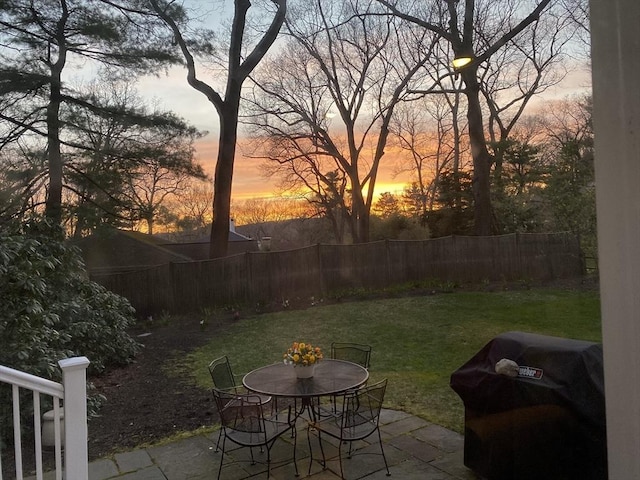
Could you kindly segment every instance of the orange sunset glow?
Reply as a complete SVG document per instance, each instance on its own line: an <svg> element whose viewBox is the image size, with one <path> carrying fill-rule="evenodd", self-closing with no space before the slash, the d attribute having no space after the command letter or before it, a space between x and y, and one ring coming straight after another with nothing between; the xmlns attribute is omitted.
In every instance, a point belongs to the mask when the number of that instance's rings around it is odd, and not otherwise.
<svg viewBox="0 0 640 480"><path fill-rule="evenodd" d="M236 200L244 200L254 198L266 198L278 195L277 180L266 177L261 173L260 166L264 160L246 157L242 153L242 149L240 145L236 152L236 157L234 165L234 175L232 197ZM406 185L411 182L411 175L408 171L397 175L397 161L388 154L382 161L379 170L375 189L376 197L382 193L387 192L398 194L402 193ZM216 158L218 153L217 141L211 139L210 134L195 143L196 154L195 155L196 161L202 165L206 173L213 178Z"/></svg>

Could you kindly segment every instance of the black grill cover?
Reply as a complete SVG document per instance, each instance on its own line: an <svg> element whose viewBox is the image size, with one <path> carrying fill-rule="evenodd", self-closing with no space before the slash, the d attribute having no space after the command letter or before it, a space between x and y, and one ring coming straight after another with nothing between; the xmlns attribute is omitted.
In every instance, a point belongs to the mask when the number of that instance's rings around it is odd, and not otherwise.
<svg viewBox="0 0 640 480"><path fill-rule="evenodd" d="M553 453L578 442L582 453L566 455L568 463L590 463L586 471L592 471L595 479L606 478L606 432L602 346L595 343L520 332L507 332L493 339L466 363L451 375L450 386L461 398L465 406L465 464L489 478L526 478L518 469L517 461L507 457L529 458L546 449ZM520 367L531 367L542 374L541 378L511 377L496 373L495 368L497 362L504 358L515 361ZM537 465L543 465L544 454L537 458ZM549 432L554 436L559 447L555 446ZM530 465L525 468L535 478ZM553 457L553 463L558 464L558 459ZM506 434L497 431L508 429Z"/></svg>

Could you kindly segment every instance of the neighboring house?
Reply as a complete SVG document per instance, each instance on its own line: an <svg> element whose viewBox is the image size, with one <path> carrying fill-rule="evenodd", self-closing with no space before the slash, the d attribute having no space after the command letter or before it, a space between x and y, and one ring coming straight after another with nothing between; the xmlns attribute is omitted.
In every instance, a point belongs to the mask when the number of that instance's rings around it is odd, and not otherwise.
<svg viewBox="0 0 640 480"><path fill-rule="evenodd" d="M209 259L209 235L204 233L199 237L189 242L170 241L164 237L136 232L110 229L73 242L80 248L88 271L92 272L103 271L125 271L175 262L185 262ZM234 228L229 234L229 247L228 254L232 255L252 251L258 251L258 242L237 233Z"/></svg>
<svg viewBox="0 0 640 480"><path fill-rule="evenodd" d="M160 246L172 252L186 256L191 260L205 260L209 259L210 238L210 227L198 232L176 233L167 235L161 234L155 236ZM235 222L230 219L230 229L228 239L228 256L248 252L259 251L259 245L257 241L236 231Z"/></svg>
<svg viewBox="0 0 640 480"><path fill-rule="evenodd" d="M169 263L191 261L189 257L171 251L162 247L154 237L143 233L113 229L108 229L73 242L80 248L88 271L92 272L104 270L115 271L123 271Z"/></svg>
<svg viewBox="0 0 640 480"><path fill-rule="evenodd" d="M168 243L161 244L162 247L172 252L186 256L191 260L209 260L210 236L206 235L197 239L192 242ZM259 250L258 242L235 232L229 232L228 256Z"/></svg>

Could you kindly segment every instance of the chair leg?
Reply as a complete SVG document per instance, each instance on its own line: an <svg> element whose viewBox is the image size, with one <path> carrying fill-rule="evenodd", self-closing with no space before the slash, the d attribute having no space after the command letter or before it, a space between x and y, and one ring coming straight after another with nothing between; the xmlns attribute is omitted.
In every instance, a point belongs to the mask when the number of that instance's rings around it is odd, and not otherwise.
<svg viewBox="0 0 640 480"><path fill-rule="evenodd" d="M322 456L322 465L323 469L326 469L327 467L326 463L326 459L322 441L321 436L321 431L317 428L318 439L321 452ZM311 444L310 446L310 450L312 453Z"/></svg>
<svg viewBox="0 0 640 480"><path fill-rule="evenodd" d="M219 452L220 448L219 450L220 441L222 436L222 431L223 427L220 427L219 431L218 440L217 438L215 453Z"/></svg>
<svg viewBox="0 0 640 480"><path fill-rule="evenodd" d="M298 412L297 407L297 398L294 398L294 403L293 407L295 412ZM293 432L292 430L291 438L294 438Z"/></svg>
<svg viewBox="0 0 640 480"><path fill-rule="evenodd" d="M224 436L222 443L222 447L220 461L217 478L220 479L221 472L223 464L224 459L225 447L226 440L226 436Z"/></svg>
<svg viewBox="0 0 640 480"><path fill-rule="evenodd" d="M379 442L386 470L386 476L391 476L388 465L384 451L382 442L381 435L379 428L377 430Z"/></svg>
<svg viewBox="0 0 640 480"><path fill-rule="evenodd" d="M322 445L322 440L320 430L313 428L310 423L307 427L307 442L309 445L309 470L306 475L311 475L311 467L313 467L313 448L311 444L311 431L314 430L318 433L318 443L320 446L320 450L322 453L322 466L323 470L327 467L327 463L324 456L324 449Z"/></svg>
<svg viewBox="0 0 640 480"><path fill-rule="evenodd" d="M267 480L269 480L270 476L271 457L270 454L270 447L271 446L267 445Z"/></svg>
<svg viewBox="0 0 640 480"><path fill-rule="evenodd" d="M339 456L340 472L340 476L342 480L344 480L343 464L342 457L342 442L339 442L338 450Z"/></svg>
<svg viewBox="0 0 640 480"><path fill-rule="evenodd" d="M309 450L310 454L310 458L308 471L308 475L311 475L311 471L313 463L313 450L311 440L311 424L308 424L307 429L307 437Z"/></svg>
<svg viewBox="0 0 640 480"><path fill-rule="evenodd" d="M295 426L295 422L292 428L294 435L293 459L294 463L295 475L297 478L299 475L299 473L297 465L297 456L296 452L297 448L297 432Z"/></svg>

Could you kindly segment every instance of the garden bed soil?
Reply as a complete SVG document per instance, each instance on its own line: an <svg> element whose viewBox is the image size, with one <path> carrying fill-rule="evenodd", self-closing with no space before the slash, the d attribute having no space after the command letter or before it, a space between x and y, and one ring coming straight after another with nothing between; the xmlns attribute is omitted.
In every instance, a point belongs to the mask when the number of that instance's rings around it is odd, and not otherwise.
<svg viewBox="0 0 640 480"><path fill-rule="evenodd" d="M114 452L134 448L143 444L153 443L180 432L186 432L213 425L215 409L211 392L195 385L192 378L186 378L172 369L172 362L178 362L183 355L207 343L217 329L202 329L198 318L173 319L166 325L154 326L145 321L145 328L137 328L131 333L143 346L133 362L128 366L112 369L101 375L89 378L95 389L92 393L103 394L106 400L98 412L98 416L91 418L88 423L90 460L106 456Z"/></svg>

